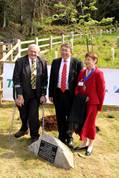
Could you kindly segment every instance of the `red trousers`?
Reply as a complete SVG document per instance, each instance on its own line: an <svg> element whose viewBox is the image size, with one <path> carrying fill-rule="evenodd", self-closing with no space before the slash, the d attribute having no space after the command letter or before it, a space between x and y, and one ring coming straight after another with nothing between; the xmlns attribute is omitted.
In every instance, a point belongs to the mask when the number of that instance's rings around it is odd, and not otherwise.
<svg viewBox="0 0 119 178"><path fill-rule="evenodd" d="M97 105L93 104L93 105L88 104L87 106L87 110L86 119L84 125L80 134L80 138L81 140L85 140L87 138L91 139L95 139L96 133L96 128L95 124L97 113L98 112L97 109Z"/></svg>

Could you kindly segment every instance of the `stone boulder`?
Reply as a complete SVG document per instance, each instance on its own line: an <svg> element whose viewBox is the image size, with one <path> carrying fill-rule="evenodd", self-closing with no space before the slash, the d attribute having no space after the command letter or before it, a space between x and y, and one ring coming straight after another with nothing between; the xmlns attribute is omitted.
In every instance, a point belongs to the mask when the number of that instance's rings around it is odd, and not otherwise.
<svg viewBox="0 0 119 178"><path fill-rule="evenodd" d="M73 154L69 148L63 143L58 139L54 137L50 136L46 134L40 136L38 140L30 145L29 144L28 149L32 152L37 156L48 161L58 167L67 169L74 168L74 163Z"/></svg>

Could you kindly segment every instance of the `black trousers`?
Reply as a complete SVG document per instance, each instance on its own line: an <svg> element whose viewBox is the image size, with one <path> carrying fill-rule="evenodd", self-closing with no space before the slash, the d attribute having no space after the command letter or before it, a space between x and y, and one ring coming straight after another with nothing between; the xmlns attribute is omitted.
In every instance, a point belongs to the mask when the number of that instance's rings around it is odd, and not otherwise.
<svg viewBox="0 0 119 178"><path fill-rule="evenodd" d="M39 135L39 129L40 125L39 118L39 106L40 102L39 100L41 99L37 99L36 94L35 96L35 92L34 92L32 97L30 98L24 98L25 100L24 105L22 107L18 107L20 115L20 116L22 123L20 130L25 131L29 128L30 130L30 134L31 138L38 137Z"/></svg>
<svg viewBox="0 0 119 178"><path fill-rule="evenodd" d="M62 91L58 88L57 87L56 95L54 101L55 108L56 112L57 123L58 127L59 137L58 137L61 141L65 143L70 141L72 140L72 136L71 131L69 134L69 117L72 105L73 99L73 97L69 90L66 90L63 94Z"/></svg>

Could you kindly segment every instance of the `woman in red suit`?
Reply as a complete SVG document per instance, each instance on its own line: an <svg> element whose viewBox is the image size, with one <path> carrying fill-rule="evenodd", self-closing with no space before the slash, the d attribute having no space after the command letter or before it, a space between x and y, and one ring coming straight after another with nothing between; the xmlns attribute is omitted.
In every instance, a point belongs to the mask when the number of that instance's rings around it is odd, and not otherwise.
<svg viewBox="0 0 119 178"><path fill-rule="evenodd" d="M88 155L86 156L91 155L93 148L93 144L96 134L96 129L95 124L96 118L98 111L101 111L103 103L105 92L105 83L104 79L103 72L96 67L96 63L98 62L98 58L96 54L90 52L85 55L85 62L86 68L81 71L79 75L77 85L75 89L75 95L79 94L78 93L87 95L87 104L86 119L83 127L79 135L80 135L80 139L83 140L83 143L81 147L87 147L86 153L84 154Z"/></svg>

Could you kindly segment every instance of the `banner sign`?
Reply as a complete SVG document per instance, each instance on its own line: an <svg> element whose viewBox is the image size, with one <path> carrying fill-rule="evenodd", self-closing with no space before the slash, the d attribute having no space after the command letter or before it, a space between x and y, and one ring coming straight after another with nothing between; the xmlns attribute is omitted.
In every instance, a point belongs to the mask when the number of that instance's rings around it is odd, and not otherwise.
<svg viewBox="0 0 119 178"><path fill-rule="evenodd" d="M5 100L12 101L13 99L13 83L12 79L14 67L14 64L8 63L4 63L3 68L3 100Z"/></svg>
<svg viewBox="0 0 119 178"><path fill-rule="evenodd" d="M117 106L115 105L119 106L119 69L102 69L102 70L104 73L104 75L106 83L106 93L104 103L104 105L113 105Z"/></svg>
<svg viewBox="0 0 119 178"><path fill-rule="evenodd" d="M119 106L119 69L101 69L104 73L105 80L106 84L106 93L104 103L104 105L112 105ZM13 74L14 64L6 63L4 63L3 70L3 100L7 100L12 101L13 99L13 83L12 78ZM50 71L50 66L48 66L48 77L49 79ZM47 95L48 97L48 94Z"/></svg>

